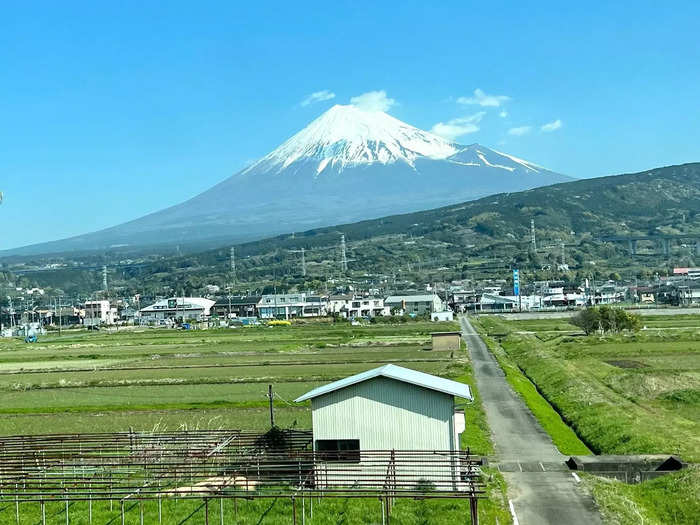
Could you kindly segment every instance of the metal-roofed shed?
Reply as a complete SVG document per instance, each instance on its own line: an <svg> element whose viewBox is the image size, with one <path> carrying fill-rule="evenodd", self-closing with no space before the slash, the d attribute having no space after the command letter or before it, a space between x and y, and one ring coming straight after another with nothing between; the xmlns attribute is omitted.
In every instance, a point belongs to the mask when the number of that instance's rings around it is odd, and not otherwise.
<svg viewBox="0 0 700 525"><path fill-rule="evenodd" d="M382 450L459 450L459 436L465 429L464 413L458 409L459 404L472 399L472 394L468 385L392 364L388 364L317 388L296 399L297 403L311 399L314 442L314 449L320 451L343 451Z"/></svg>

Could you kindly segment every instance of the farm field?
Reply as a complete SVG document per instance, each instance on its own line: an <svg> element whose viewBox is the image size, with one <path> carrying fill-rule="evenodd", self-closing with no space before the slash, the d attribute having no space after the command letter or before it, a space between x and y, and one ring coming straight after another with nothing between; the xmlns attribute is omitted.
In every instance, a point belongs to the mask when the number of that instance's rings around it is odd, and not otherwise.
<svg viewBox="0 0 700 525"><path fill-rule="evenodd" d="M454 377L460 374L460 362L450 359L449 352L428 351L431 331L454 328L452 324L411 323L407 325L355 327L327 323L281 327L254 327L237 329L182 332L155 329L112 333L69 332L61 336L43 336L37 344L28 344L14 340L0 342L0 435L71 432L106 432L111 431L192 428L242 428L261 431L269 428L267 390L270 383L274 388L276 424L310 429L309 405L295 405L292 400L315 386L391 362L438 375Z"/></svg>
<svg viewBox="0 0 700 525"><path fill-rule="evenodd" d="M263 431L270 429L267 393L269 384L273 384L275 423L282 428L311 429L310 403L296 404L292 400L315 386L391 362L474 385L466 351L455 353L430 350L430 332L459 329L456 323L411 323L397 325L371 325L364 327L326 323L185 332L155 329L113 333L70 332L43 337L35 345L13 340L0 342L0 435L56 433L236 428ZM396 523L451 523L468 519L467 502L433 500L420 502L398 501L394 514ZM381 523L381 507L378 501L324 500L314 508L314 523L337 523L340 516L347 523ZM229 500L224 510L226 519L232 519L235 511L239 523L269 523L292 522L290 501L239 501L236 512ZM503 479L497 471L488 471L488 498L479 506L482 523L510 523ZM476 453L487 454L492 450L485 418L478 402L466 407L467 428L461 440ZM203 522L202 500L180 500L162 503L165 522ZM100 523L119 519L119 503L95 502L93 511ZM70 507L70 523L88 523L87 504L73 502ZM21 504L21 523L40 522L39 505ZM47 505L47 522L65 523L65 506L61 503ZM157 523L155 502L144 503L145 523ZM127 522L139 521L139 507L127 508ZM210 519L217 523L220 517L218 504L210 508Z"/></svg>
<svg viewBox="0 0 700 525"><path fill-rule="evenodd" d="M700 315L643 316L643 329L636 333L585 336L565 319L505 320L496 316L481 316L473 322L500 358L514 364L556 410L582 441L595 453L604 454L663 453L680 455L686 462L700 462ZM697 495L700 490L700 471L695 467L686 471L632 487L621 483L593 478L588 482L600 506L613 523L639 523L641 515L645 523L693 523L700 511Z"/></svg>

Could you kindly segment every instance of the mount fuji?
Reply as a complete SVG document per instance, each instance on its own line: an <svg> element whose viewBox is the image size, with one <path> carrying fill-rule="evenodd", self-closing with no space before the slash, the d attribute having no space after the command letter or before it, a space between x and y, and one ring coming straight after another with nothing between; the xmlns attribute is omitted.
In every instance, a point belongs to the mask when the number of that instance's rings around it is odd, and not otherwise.
<svg viewBox="0 0 700 525"><path fill-rule="evenodd" d="M527 161L475 144L462 146L407 124L383 112L364 110L352 105L335 105L276 149L247 168L185 202L129 222L97 232L9 251L16 254L44 253L61 251L104 249L117 246L144 246L158 244L181 244L223 241L236 242L278 234L432 208L474 199L496 193L518 191L573 180Z"/></svg>

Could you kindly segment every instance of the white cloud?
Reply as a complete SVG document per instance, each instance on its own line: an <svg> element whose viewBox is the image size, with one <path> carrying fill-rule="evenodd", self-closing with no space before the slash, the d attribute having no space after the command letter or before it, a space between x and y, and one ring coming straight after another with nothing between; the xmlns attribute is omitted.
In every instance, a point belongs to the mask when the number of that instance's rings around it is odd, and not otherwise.
<svg viewBox="0 0 700 525"><path fill-rule="evenodd" d="M483 107L499 107L506 102L510 101L511 97L503 95L491 95L487 94L481 89L478 88L474 90L473 96L469 97L459 97L457 100L458 103L466 105L479 105Z"/></svg>
<svg viewBox="0 0 700 525"><path fill-rule="evenodd" d="M486 112L482 111L473 115L465 117L455 118L445 122L438 122L431 128L431 132L444 138L451 140L455 140L461 136L479 131L479 124Z"/></svg>
<svg viewBox="0 0 700 525"><path fill-rule="evenodd" d="M350 99L351 104L361 109L369 111L388 111L392 106L396 105L396 101L393 99L388 97L386 91L382 90L370 91L354 97Z"/></svg>
<svg viewBox="0 0 700 525"><path fill-rule="evenodd" d="M509 135L518 136L522 136L527 134L531 132L532 128L532 126L523 126L519 127L509 128L508 133Z"/></svg>
<svg viewBox="0 0 700 525"><path fill-rule="evenodd" d="M499 115L501 118L505 118L509 115L507 111L504 108L499 114Z"/></svg>
<svg viewBox="0 0 700 525"><path fill-rule="evenodd" d="M557 130L560 129L563 125L562 121L558 118L557 120L547 123L541 126L541 131L546 132L552 132Z"/></svg>
<svg viewBox="0 0 700 525"><path fill-rule="evenodd" d="M336 95L332 92L328 90L322 90L313 93L309 95L300 102L301 106L307 106L313 103L325 101L333 99Z"/></svg>

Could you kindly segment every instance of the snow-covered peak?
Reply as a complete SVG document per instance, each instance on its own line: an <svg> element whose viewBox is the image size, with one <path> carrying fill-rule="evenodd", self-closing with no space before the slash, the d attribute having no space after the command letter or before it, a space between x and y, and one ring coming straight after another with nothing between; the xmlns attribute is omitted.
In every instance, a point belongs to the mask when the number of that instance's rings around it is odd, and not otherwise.
<svg viewBox="0 0 700 525"><path fill-rule="evenodd" d="M504 169L511 172L524 169L527 172L533 172L537 173L544 169L542 167L530 162L518 158L483 146L475 143L461 148L454 155L450 156L448 161L468 166L477 166Z"/></svg>
<svg viewBox="0 0 700 525"><path fill-rule="evenodd" d="M389 164L402 161L412 166L415 160L420 157L444 159L458 152L459 147L437 136L409 125L383 112L364 110L352 105L335 105L276 149L246 170L261 169L280 171L299 161L307 161L317 163L316 171L317 175L331 166L339 171L348 166L376 163Z"/></svg>

